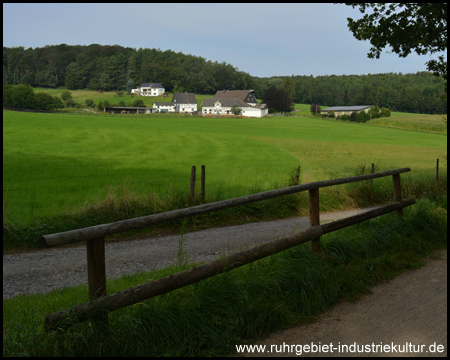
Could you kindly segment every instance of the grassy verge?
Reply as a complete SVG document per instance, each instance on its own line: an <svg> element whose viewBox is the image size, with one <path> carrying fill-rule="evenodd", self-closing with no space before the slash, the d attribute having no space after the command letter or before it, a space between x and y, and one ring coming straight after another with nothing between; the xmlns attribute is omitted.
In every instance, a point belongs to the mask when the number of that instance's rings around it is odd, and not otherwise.
<svg viewBox="0 0 450 360"><path fill-rule="evenodd" d="M43 321L46 315L87 300L87 290L84 286L54 291L45 295L23 296L3 302L3 356L217 356L234 353L236 344L250 343L259 337L274 330L307 322L343 299L352 300L369 291L371 286L396 275L404 269L419 267L436 249L446 248L447 234L446 203L442 198L437 202L424 199L413 206L405 209L403 219L399 220L390 214L323 236L321 256L314 256L306 244L164 295L137 304L109 314L110 327L108 335L99 335L88 323L78 324L68 330L49 334L43 333ZM127 276L108 283L108 289L112 293L146 281L168 275L176 269L172 268L133 276Z"/></svg>

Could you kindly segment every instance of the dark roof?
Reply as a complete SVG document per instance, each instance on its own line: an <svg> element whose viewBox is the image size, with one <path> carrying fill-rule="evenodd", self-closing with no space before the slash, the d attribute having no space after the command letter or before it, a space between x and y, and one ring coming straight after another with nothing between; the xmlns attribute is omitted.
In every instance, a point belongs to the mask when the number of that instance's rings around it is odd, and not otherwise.
<svg viewBox="0 0 450 360"><path fill-rule="evenodd" d="M323 111L327 111L331 110L338 111L360 111L371 107L374 105L362 105L358 106L340 106L330 107L326 109L320 110Z"/></svg>
<svg viewBox="0 0 450 360"><path fill-rule="evenodd" d="M217 91L215 95L214 94L214 98L218 99L231 98L236 98L244 102L249 93L253 92L253 90L220 90L222 91Z"/></svg>
<svg viewBox="0 0 450 360"><path fill-rule="evenodd" d="M207 98L209 99L205 99L202 103L202 107L209 106L209 107L214 105L214 103L218 101L223 105L221 106L230 107L236 105L240 107L252 107L252 106L236 98L227 98L223 99L211 98Z"/></svg>
<svg viewBox="0 0 450 360"><path fill-rule="evenodd" d="M173 103L186 104L197 104L197 101L194 94L192 93L174 93L172 101Z"/></svg>

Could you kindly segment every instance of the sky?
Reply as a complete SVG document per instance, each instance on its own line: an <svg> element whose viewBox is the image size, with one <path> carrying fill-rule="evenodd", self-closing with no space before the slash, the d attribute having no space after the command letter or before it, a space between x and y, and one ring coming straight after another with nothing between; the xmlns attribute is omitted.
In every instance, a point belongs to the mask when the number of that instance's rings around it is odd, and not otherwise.
<svg viewBox="0 0 450 360"><path fill-rule="evenodd" d="M134 48L152 48L175 51L202 57L213 62L225 62L253 76L261 77L301 75L355 75L386 73L414 73L427 70L425 63L436 56L410 54L406 59L384 51L379 59L370 59L366 56L371 46L369 41L357 41L347 27L347 18L360 19L363 15L357 10L343 4L321 3L261 3L220 3L216 4L204 3L197 4L181 3L110 3L104 4L82 3L75 4L3 3L3 46L32 48L63 44L72 45L117 45Z"/></svg>

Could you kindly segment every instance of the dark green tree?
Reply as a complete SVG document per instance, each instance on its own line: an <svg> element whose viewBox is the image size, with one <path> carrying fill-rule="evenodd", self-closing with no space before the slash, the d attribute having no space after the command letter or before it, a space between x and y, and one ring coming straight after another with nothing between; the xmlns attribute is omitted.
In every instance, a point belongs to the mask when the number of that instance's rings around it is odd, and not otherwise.
<svg viewBox="0 0 450 360"><path fill-rule="evenodd" d="M61 94L61 96L60 94L62 100L65 101L69 99L72 99L72 95L70 91L66 90L64 90Z"/></svg>
<svg viewBox="0 0 450 360"><path fill-rule="evenodd" d="M135 100L132 104L133 107L146 107L142 99L139 99Z"/></svg>
<svg viewBox="0 0 450 360"><path fill-rule="evenodd" d="M348 27L357 40L369 40L372 46L367 57L379 59L382 50L388 46L392 48L392 51L401 57L405 57L412 52L422 55L431 54L446 51L447 47L447 3L344 3L349 6L358 7L364 17L358 20L348 19ZM447 80L447 62L442 54L438 58L427 62L427 69L437 75ZM445 81L445 90L448 87Z"/></svg>
<svg viewBox="0 0 450 360"><path fill-rule="evenodd" d="M135 87L134 83L132 79L129 79L126 85L126 90L127 92L131 92L131 90L135 88Z"/></svg>
<svg viewBox="0 0 450 360"><path fill-rule="evenodd" d="M12 107L18 108L31 109L36 109L36 98L33 89L30 85L26 85L20 84L21 85L14 86L12 92Z"/></svg>
<svg viewBox="0 0 450 360"><path fill-rule="evenodd" d="M43 91L35 93L36 102L36 106L35 108L39 110L54 110L54 97L49 94Z"/></svg>
<svg viewBox="0 0 450 360"><path fill-rule="evenodd" d="M291 97L288 93L283 90L279 89L272 85L264 92L262 100L264 104L265 102L269 108L269 111L276 112L290 112L294 109L294 105Z"/></svg>

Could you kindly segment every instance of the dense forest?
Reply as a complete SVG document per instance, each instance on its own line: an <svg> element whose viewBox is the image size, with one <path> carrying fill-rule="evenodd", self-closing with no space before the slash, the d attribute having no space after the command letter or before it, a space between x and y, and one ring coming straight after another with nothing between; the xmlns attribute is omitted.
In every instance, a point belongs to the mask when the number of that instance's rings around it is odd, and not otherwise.
<svg viewBox="0 0 450 360"><path fill-rule="evenodd" d="M230 64L214 62L198 56L183 54L168 50L133 48L95 44L87 45L60 45L48 45L42 48L3 47L3 84L15 85L24 84L36 87L54 88L63 87L70 90L87 89L103 91L118 90L126 90L131 84L135 87L145 82L159 82L163 84L167 92L189 91L199 94L213 94L218 90L254 89L257 97L261 98L265 90L272 85L285 90L291 94L295 103L315 103L328 106L357 105L376 105L396 111L427 113L447 113L447 96L441 96L444 92L444 80L434 76L428 72L419 72L415 74L387 73L389 74L308 76L300 75L285 77L257 78L239 70Z"/></svg>

